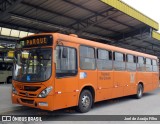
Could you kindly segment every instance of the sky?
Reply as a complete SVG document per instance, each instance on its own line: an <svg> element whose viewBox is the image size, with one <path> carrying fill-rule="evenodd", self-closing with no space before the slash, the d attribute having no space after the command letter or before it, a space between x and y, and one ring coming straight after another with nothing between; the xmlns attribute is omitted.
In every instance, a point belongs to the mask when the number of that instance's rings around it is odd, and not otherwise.
<svg viewBox="0 0 160 124"><path fill-rule="evenodd" d="M141 12L152 19L159 23L160 26L160 0L121 0L123 1L134 8ZM160 29L158 32L160 33Z"/></svg>

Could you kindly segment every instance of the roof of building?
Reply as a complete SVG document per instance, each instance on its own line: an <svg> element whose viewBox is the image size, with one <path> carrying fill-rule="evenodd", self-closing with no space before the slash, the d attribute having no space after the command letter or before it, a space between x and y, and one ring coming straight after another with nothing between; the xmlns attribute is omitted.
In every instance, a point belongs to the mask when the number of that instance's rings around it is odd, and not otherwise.
<svg viewBox="0 0 160 124"><path fill-rule="evenodd" d="M158 47L160 46L159 37L160 39L160 34L156 32L159 28L158 23L143 14L120 0L59 0L30 0L32 1L24 0L2 0L0 3L0 26L3 27L34 33L47 32L58 32L66 34L74 33L83 38L94 40L104 43L115 45L139 51L149 53L156 55L160 55L160 51Z"/></svg>

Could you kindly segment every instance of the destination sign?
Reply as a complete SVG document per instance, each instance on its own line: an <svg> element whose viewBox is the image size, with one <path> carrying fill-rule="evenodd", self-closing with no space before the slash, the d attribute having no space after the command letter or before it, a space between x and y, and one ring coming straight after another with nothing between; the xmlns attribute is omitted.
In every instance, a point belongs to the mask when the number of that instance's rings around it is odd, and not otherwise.
<svg viewBox="0 0 160 124"><path fill-rule="evenodd" d="M51 35L40 35L42 36L37 36L29 37L21 39L20 40L17 45L18 48L25 48L34 47L47 46L51 46L53 43L53 36Z"/></svg>

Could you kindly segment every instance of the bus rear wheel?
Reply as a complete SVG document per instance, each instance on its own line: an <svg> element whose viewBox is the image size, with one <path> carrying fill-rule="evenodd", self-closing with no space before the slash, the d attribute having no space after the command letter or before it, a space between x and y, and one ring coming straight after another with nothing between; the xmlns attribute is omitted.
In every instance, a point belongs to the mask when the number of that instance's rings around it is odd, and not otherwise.
<svg viewBox="0 0 160 124"><path fill-rule="evenodd" d="M143 96L143 88L142 84L139 84L137 88L137 93L136 98L139 99Z"/></svg>
<svg viewBox="0 0 160 124"><path fill-rule="evenodd" d="M91 108L92 107L93 99L91 92L88 90L83 90L80 95L79 101L77 109L79 112L84 113L88 112Z"/></svg>

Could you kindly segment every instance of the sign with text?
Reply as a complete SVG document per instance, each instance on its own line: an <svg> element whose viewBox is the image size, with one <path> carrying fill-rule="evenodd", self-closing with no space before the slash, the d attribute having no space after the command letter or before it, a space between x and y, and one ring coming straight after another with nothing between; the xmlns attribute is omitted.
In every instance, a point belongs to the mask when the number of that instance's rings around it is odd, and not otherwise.
<svg viewBox="0 0 160 124"><path fill-rule="evenodd" d="M20 40L17 45L17 48L27 48L34 47L47 46L51 46L53 43L53 36L51 35L41 35L39 36L34 36L21 39Z"/></svg>

